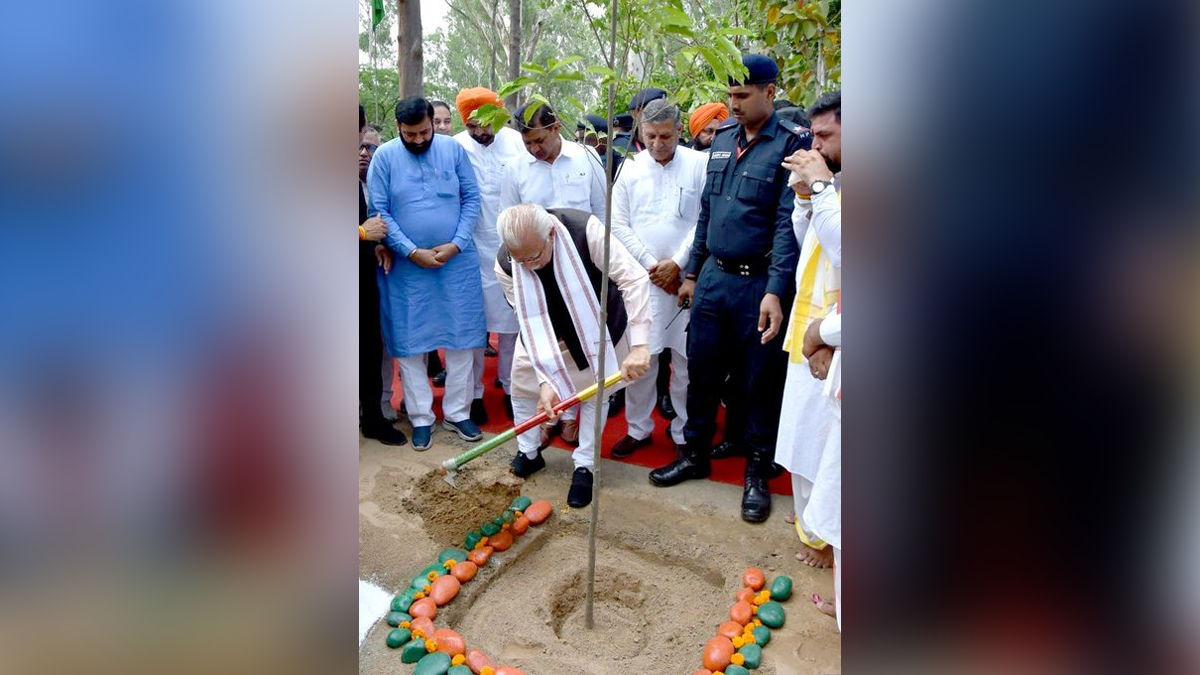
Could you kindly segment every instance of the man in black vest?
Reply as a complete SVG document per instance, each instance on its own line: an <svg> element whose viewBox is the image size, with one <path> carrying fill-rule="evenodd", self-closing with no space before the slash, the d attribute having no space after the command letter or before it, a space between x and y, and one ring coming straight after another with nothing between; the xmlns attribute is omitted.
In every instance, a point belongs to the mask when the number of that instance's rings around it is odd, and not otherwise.
<svg viewBox="0 0 1200 675"><path fill-rule="evenodd" d="M802 148L805 137L800 126L779 119L772 105L778 68L772 59L754 54L742 57L749 74L743 81L730 81L729 95L736 126L717 132L711 147L701 208L685 279L679 293L680 303L692 302L687 349L689 362L688 419L684 432L686 444L681 458L650 473L650 482L659 487L710 476L710 456L719 398L727 376L733 376L733 390L745 394L745 426L742 439L749 454L744 481L742 518L750 522L762 522L769 516L771 504L767 481L772 469L787 362L782 333L794 293L794 279L799 249L791 224L794 196L787 185L788 172L781 167L783 160Z"/></svg>
<svg viewBox="0 0 1200 675"><path fill-rule="evenodd" d="M498 281L517 313L521 336L514 350L511 384L511 396L516 420L526 420L596 382L599 354L604 350L608 375L620 368L625 381L633 381L648 371L650 326L649 278L643 266L614 238L610 239L610 264L603 271L604 225L592 214L572 209L545 209L535 204L522 204L502 210L496 225L502 241L495 267ZM576 509L592 502L592 470L599 440L594 431L595 414L606 415L607 401L591 399L580 406L580 446L573 452L575 468L567 503ZM523 479L546 466L541 454L541 435L536 428L518 436L519 451L512 463L512 472ZM600 345L600 298L604 283L608 284L606 341Z"/></svg>

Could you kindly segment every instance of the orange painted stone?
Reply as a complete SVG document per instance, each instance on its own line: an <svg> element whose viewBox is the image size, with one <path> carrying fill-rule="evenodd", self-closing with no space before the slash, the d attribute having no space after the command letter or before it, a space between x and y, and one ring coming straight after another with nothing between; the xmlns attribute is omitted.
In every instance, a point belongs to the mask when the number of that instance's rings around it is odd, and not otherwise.
<svg viewBox="0 0 1200 675"><path fill-rule="evenodd" d="M731 640L743 634L744 626L731 620L720 625L718 629L718 634Z"/></svg>
<svg viewBox="0 0 1200 675"><path fill-rule="evenodd" d="M466 665L475 675L479 675L483 667L488 666L495 667L490 658L483 653L477 650L472 650L466 653Z"/></svg>
<svg viewBox="0 0 1200 675"><path fill-rule="evenodd" d="M730 613L731 620L744 626L752 620L753 613L751 604L744 601L739 601L731 608ZM410 614L413 613L410 609Z"/></svg>
<svg viewBox="0 0 1200 675"><path fill-rule="evenodd" d="M704 667L714 671L718 670L722 670L730 664L730 660L734 652L734 648L730 639L722 636L716 636L709 641L705 646L703 654L703 663Z"/></svg>
<svg viewBox="0 0 1200 675"><path fill-rule="evenodd" d="M425 617L431 620L436 618L437 612L437 606L432 598L426 597L413 603L408 613L414 617Z"/></svg>
<svg viewBox="0 0 1200 675"><path fill-rule="evenodd" d="M460 589L461 584L458 579L451 575L446 575L438 578L432 583L429 598L433 600L436 605L441 606L445 605L456 597Z"/></svg>
<svg viewBox="0 0 1200 675"><path fill-rule="evenodd" d="M515 535L519 536L525 533L528 529L530 525L529 519L524 515L515 520L510 529Z"/></svg>
<svg viewBox="0 0 1200 675"><path fill-rule="evenodd" d="M744 587L739 589L736 595L736 600L738 601L753 602L755 596L755 592L749 588Z"/></svg>
<svg viewBox="0 0 1200 675"><path fill-rule="evenodd" d="M425 637L430 637L435 631L434 625L431 619L427 617L415 617L411 622L411 626L413 630L420 629Z"/></svg>
<svg viewBox="0 0 1200 675"><path fill-rule="evenodd" d="M506 550L512 546L514 542L514 538L512 534L509 530L502 530L494 536L489 539L489 544L495 551L502 552Z"/></svg>
<svg viewBox="0 0 1200 675"><path fill-rule="evenodd" d="M492 546L484 546L471 552L469 556L469 562L473 563L478 567L483 567L490 558L494 550Z"/></svg>
<svg viewBox="0 0 1200 675"><path fill-rule="evenodd" d="M552 504L547 500L543 499L534 502L524 511L524 515L532 525L540 525L548 519L552 511Z"/></svg>
<svg viewBox="0 0 1200 675"><path fill-rule="evenodd" d="M759 568L748 568L743 575L743 582L745 586L756 591L762 589L765 584L765 575Z"/></svg>
<svg viewBox="0 0 1200 675"><path fill-rule="evenodd" d="M707 669L702 668L696 670L693 675L712 675L712 671Z"/></svg>
<svg viewBox="0 0 1200 675"><path fill-rule="evenodd" d="M448 629L439 629L434 632L433 637L437 645L437 651L445 652L453 656L465 653L465 641L463 637L455 631Z"/></svg>
<svg viewBox="0 0 1200 675"><path fill-rule="evenodd" d="M502 666L496 670L495 675L525 675L524 671L514 667L506 666Z"/></svg>
<svg viewBox="0 0 1200 675"><path fill-rule="evenodd" d="M451 575L461 583L469 581L474 578L478 570L478 566L474 563L468 560L457 564L451 570Z"/></svg>

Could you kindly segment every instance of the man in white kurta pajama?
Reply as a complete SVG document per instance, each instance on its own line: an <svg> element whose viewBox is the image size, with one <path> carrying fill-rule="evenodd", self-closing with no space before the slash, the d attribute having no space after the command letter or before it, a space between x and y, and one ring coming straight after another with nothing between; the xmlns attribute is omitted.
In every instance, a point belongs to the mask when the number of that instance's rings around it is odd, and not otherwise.
<svg viewBox="0 0 1200 675"><path fill-rule="evenodd" d="M500 193L504 175L527 156L520 134L506 125L494 131L489 125L483 125L469 116L484 104L502 107L503 103L494 92L481 87L461 90L455 101L467 129L453 136L466 151L474 168L481 199L481 208L474 232L474 241L478 257L483 291L487 330L497 334L499 342L497 372L505 394L506 411L512 419L510 395L511 391L510 373L518 328L516 316L505 298L494 271L495 258L501 244L496 224L500 209ZM476 409L483 406L485 350L479 348L474 355L474 392L473 417L481 415Z"/></svg>
<svg viewBox="0 0 1200 675"><path fill-rule="evenodd" d="M595 383L602 349L608 375L620 369L626 381L635 381L648 371L651 319L648 276L643 268L615 238L610 240L610 263L604 270L605 226L593 215L574 209L545 210L536 205L520 205L501 212L499 227L503 243L496 260L495 272L507 298L517 311L521 337L515 350L512 374L512 401L517 420L526 420ZM581 440L573 455L575 467L567 504L577 508L589 504L592 497L592 472L600 440L595 433L595 415L607 418L607 399L592 398L581 404ZM513 473L524 478L545 467L538 429L534 428L518 436L518 453L512 464ZM603 346L599 340L601 283L608 283L607 334Z"/></svg>
<svg viewBox="0 0 1200 675"><path fill-rule="evenodd" d="M650 341L650 353L654 358L665 349L672 349L670 398L677 415L670 425L670 436L676 445L684 444L683 429L686 422L687 363L686 346L687 309L679 307L677 293L681 280L681 269L686 267L699 212L699 198L705 184L708 154L677 145L682 128L678 109L663 98L647 103L642 113L641 135L646 150L627 158L613 189L612 233L648 272L652 282L650 297L653 319ZM657 393L656 379L660 359L652 358L648 375L627 387L625 411L629 433L612 447L612 457L621 458L650 443L654 425L651 417Z"/></svg>

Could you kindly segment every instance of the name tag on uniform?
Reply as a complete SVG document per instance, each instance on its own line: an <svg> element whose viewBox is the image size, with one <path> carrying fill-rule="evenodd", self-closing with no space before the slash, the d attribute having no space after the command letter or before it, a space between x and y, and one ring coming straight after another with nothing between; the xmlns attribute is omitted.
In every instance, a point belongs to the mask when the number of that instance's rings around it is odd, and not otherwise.
<svg viewBox="0 0 1200 675"><path fill-rule="evenodd" d="M731 151L718 151L716 152L712 152L710 156L712 160L713 159L728 159L731 155Z"/></svg>

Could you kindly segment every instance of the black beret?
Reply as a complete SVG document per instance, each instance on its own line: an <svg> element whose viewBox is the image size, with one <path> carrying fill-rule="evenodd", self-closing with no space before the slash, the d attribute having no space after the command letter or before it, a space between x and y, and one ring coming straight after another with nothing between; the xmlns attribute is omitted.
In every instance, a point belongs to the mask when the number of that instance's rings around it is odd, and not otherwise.
<svg viewBox="0 0 1200 675"><path fill-rule="evenodd" d="M633 127L633 117L628 113L622 113L615 116L614 120L615 126L628 127Z"/></svg>
<svg viewBox="0 0 1200 675"><path fill-rule="evenodd" d="M744 83L737 81L735 77L730 78L730 85L743 84L763 84L776 82L779 71L777 66L773 59L762 55L754 54L745 54L741 60L749 71Z"/></svg>
<svg viewBox="0 0 1200 675"><path fill-rule="evenodd" d="M582 120L577 123L577 128L581 130L587 128L587 123L590 123L592 127L595 131L603 133L608 131L608 127L606 118L597 114L585 114L586 123Z"/></svg>
<svg viewBox="0 0 1200 675"><path fill-rule="evenodd" d="M629 106L629 110L639 110L651 101L661 98L665 98L668 94L665 90L657 88L649 88L639 91L631 100Z"/></svg>

